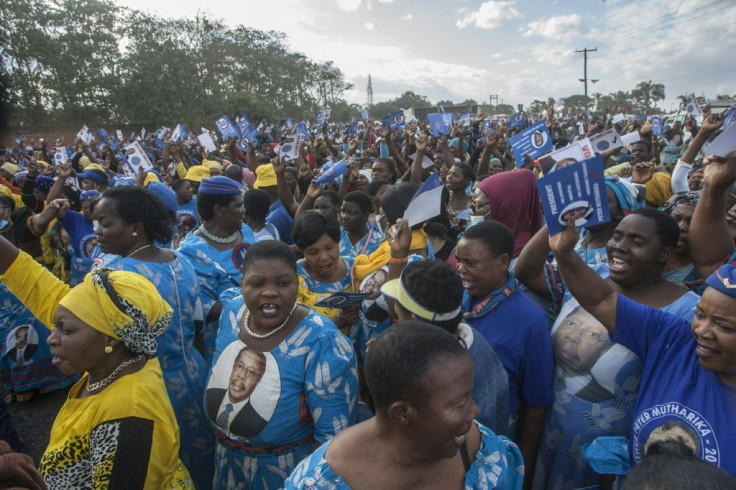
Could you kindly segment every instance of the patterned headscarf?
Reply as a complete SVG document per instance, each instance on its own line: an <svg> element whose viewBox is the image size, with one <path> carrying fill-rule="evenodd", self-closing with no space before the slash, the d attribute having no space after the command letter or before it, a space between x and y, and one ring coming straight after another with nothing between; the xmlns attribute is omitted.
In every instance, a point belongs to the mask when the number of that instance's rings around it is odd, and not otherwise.
<svg viewBox="0 0 736 490"><path fill-rule="evenodd" d="M113 338L121 340L131 352L144 354L149 358L155 357L157 350L156 337L162 334L171 321L172 309L163 299L154 286L148 279L131 272L100 269L87 274L83 282L71 290L59 303L70 311L81 320L96 330Z"/></svg>
<svg viewBox="0 0 736 490"><path fill-rule="evenodd" d="M639 197L639 193L636 187L632 184L618 176L605 176L605 183L614 193L624 216L628 215L632 211L645 205L644 200Z"/></svg>
<svg viewBox="0 0 736 490"><path fill-rule="evenodd" d="M44 194L48 194L52 187L54 183L53 178L45 176L37 176L34 187L35 189Z"/></svg>
<svg viewBox="0 0 736 490"><path fill-rule="evenodd" d="M671 214L674 210L679 204L688 204L696 206L699 200L700 196L700 192L687 192L676 196L669 205L662 209L664 213Z"/></svg>

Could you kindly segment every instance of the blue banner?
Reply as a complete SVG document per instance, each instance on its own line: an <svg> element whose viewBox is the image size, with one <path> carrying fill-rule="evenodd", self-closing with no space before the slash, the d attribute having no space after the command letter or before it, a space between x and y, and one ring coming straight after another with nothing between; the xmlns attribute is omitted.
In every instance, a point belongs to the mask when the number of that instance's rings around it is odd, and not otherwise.
<svg viewBox="0 0 736 490"><path fill-rule="evenodd" d="M449 131L444 119L444 114L439 113L437 114L428 114L427 116L433 135L438 138L441 134L448 135Z"/></svg>
<svg viewBox="0 0 736 490"><path fill-rule="evenodd" d="M239 134L235 127L227 115L224 115L215 121L215 125L225 141L229 141L231 139L239 137Z"/></svg>
<svg viewBox="0 0 736 490"><path fill-rule="evenodd" d="M528 154L530 158L534 159L549 152L553 149L553 144L549 133L545 121L540 121L512 136L509 141L515 157L517 167L522 167L524 164L524 155Z"/></svg>
<svg viewBox="0 0 736 490"><path fill-rule="evenodd" d="M403 128L406 122L403 110L399 110L387 116L382 119L383 127L392 129L397 128Z"/></svg>
<svg viewBox="0 0 736 490"><path fill-rule="evenodd" d="M575 219L575 227L589 227L610 221L602 157L595 157L566 167L553 172L538 180L537 184L550 236L554 235L564 230L568 219Z"/></svg>

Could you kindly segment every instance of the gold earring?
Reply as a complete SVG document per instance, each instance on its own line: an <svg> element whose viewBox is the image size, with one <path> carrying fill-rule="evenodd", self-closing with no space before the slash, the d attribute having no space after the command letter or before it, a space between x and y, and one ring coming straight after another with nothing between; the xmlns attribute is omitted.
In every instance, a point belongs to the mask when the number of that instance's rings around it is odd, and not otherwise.
<svg viewBox="0 0 736 490"><path fill-rule="evenodd" d="M104 350L104 351L106 354L110 354L114 351L113 350L112 346L106 346Z"/></svg>

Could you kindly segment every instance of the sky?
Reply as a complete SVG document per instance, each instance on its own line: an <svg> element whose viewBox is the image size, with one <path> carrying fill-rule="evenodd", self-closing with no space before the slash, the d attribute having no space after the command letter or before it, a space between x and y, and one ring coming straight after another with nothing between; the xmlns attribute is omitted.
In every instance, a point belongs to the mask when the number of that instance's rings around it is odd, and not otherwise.
<svg viewBox="0 0 736 490"><path fill-rule="evenodd" d="M374 103L387 100L409 90L428 97L432 102L447 99L459 102L468 99L487 102L493 93L504 103L516 104L583 93L583 55L575 50L598 48L588 55L588 78L600 80L589 84L589 94L630 90L643 80L665 84L666 100L657 104L666 112L677 109L676 97L691 92L713 99L718 94L736 95L736 0L298 0L242 1L208 0L114 0L117 4L169 17L192 17L199 11L229 24L284 32L288 46L318 61L332 61L355 87L344 94L349 103L365 104L368 73L372 79Z"/></svg>

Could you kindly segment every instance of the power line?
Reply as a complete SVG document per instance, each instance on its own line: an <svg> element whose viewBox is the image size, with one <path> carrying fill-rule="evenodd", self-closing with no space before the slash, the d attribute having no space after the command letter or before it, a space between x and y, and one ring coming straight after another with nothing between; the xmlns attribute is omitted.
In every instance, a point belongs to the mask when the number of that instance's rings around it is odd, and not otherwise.
<svg viewBox="0 0 736 490"><path fill-rule="evenodd" d="M618 40L622 39L648 31L653 28L663 26L673 21L682 19L687 15L713 6L725 0L717 0L707 5L697 7L678 13L679 10L673 13L668 13L658 18L643 24L619 30L606 38L601 39L597 45L609 44ZM712 14L734 5L730 5L720 9L714 10L705 14L707 15Z"/></svg>
<svg viewBox="0 0 736 490"><path fill-rule="evenodd" d="M736 6L736 3L735 3L719 9L693 16L689 16L684 18L672 19L661 24L643 28L635 32L620 36L618 34L607 41L603 41L597 44L600 46L610 45L624 40L628 38L637 36L643 34L648 34L665 29L670 29L686 22L690 22L725 10Z"/></svg>

